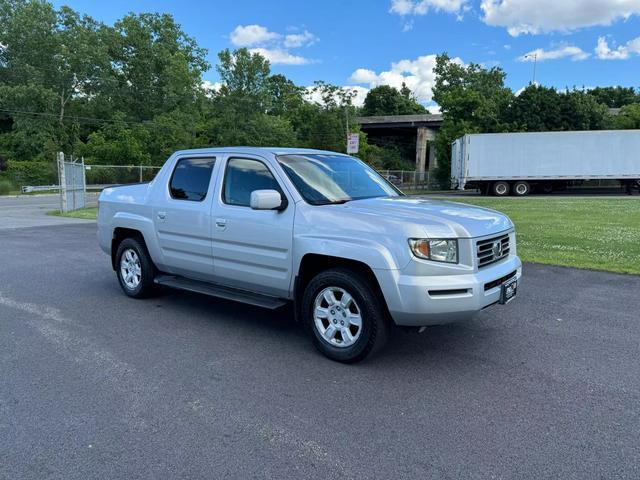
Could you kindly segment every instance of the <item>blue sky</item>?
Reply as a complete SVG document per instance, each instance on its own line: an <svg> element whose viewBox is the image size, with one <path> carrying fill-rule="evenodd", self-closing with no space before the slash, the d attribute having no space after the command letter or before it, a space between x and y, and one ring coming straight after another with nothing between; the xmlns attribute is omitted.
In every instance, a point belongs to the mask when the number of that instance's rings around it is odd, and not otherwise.
<svg viewBox="0 0 640 480"><path fill-rule="evenodd" d="M128 12L154 11L171 13L187 32L209 51L209 60L215 65L218 50L243 46L259 50L272 59L272 70L286 75L300 85L311 85L314 80L322 80L339 85L358 86L362 95L371 87L381 84L397 85L404 79L423 103L430 104L433 56L444 51L466 63L470 62L501 66L507 73L507 84L516 91L532 80L533 64L520 57L534 51L537 57L536 79L540 84L557 87L622 85L640 87L640 0L347 0L289 1L244 0L211 2L156 0L94 2L89 0L71 0L53 3L57 6L64 4L110 24ZM214 68L204 76L211 83L218 81Z"/></svg>

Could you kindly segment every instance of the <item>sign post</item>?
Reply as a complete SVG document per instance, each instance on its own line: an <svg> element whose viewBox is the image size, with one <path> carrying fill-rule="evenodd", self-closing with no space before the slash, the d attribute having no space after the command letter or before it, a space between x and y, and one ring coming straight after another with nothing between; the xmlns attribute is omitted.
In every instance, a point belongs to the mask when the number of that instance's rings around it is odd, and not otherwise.
<svg viewBox="0 0 640 480"><path fill-rule="evenodd" d="M349 133L347 137L347 153L349 154L353 154L358 153L359 149L359 134L355 133Z"/></svg>

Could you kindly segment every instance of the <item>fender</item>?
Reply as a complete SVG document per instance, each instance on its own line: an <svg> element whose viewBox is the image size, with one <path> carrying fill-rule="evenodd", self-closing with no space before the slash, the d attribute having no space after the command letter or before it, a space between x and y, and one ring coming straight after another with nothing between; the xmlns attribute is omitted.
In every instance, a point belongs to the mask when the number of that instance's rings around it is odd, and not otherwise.
<svg viewBox="0 0 640 480"><path fill-rule="evenodd" d="M373 270L398 270L404 268L410 260L407 248L407 254L405 258L401 258L387 247L369 239L362 238L358 239L346 236L330 236L309 234L296 236L294 252L294 274L298 274L302 258L307 254L318 254L358 261L367 265Z"/></svg>
<svg viewBox="0 0 640 480"><path fill-rule="evenodd" d="M155 233L155 227L153 221L146 216L139 214L128 212L118 211L113 217L111 223L111 229L112 235L116 228L127 228L139 231L142 235L150 255L155 265L161 268L164 264L164 258Z"/></svg>

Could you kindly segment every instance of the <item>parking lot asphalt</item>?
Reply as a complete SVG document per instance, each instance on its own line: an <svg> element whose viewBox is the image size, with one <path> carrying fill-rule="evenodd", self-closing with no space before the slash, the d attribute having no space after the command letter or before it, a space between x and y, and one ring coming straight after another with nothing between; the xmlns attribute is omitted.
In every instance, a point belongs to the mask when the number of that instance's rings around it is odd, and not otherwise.
<svg viewBox="0 0 640 480"><path fill-rule="evenodd" d="M84 223L85 221L77 219L49 215L48 212L60 209L60 197L56 194L39 195L0 196L0 230L7 229L30 227L47 226ZM97 198L96 193L89 193L87 196L88 205L95 206Z"/></svg>
<svg viewBox="0 0 640 480"><path fill-rule="evenodd" d="M121 294L107 257L95 245L95 223L0 230L0 473L2 479L314 478L555 479L640 478L640 277L527 264L518 298L511 304L482 311L474 321L429 329L420 335L397 331L384 351L363 363L347 367L319 356L288 310L269 311L188 293L171 292L150 300L132 300Z"/></svg>

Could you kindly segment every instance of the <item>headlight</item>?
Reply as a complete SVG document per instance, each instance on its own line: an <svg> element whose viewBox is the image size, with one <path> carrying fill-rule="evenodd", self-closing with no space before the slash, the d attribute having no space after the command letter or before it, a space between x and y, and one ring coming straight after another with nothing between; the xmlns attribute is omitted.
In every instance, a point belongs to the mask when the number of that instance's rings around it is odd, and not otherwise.
<svg viewBox="0 0 640 480"><path fill-rule="evenodd" d="M458 241L455 239L409 239L409 244L412 251L416 257L438 262L453 263L458 263Z"/></svg>

